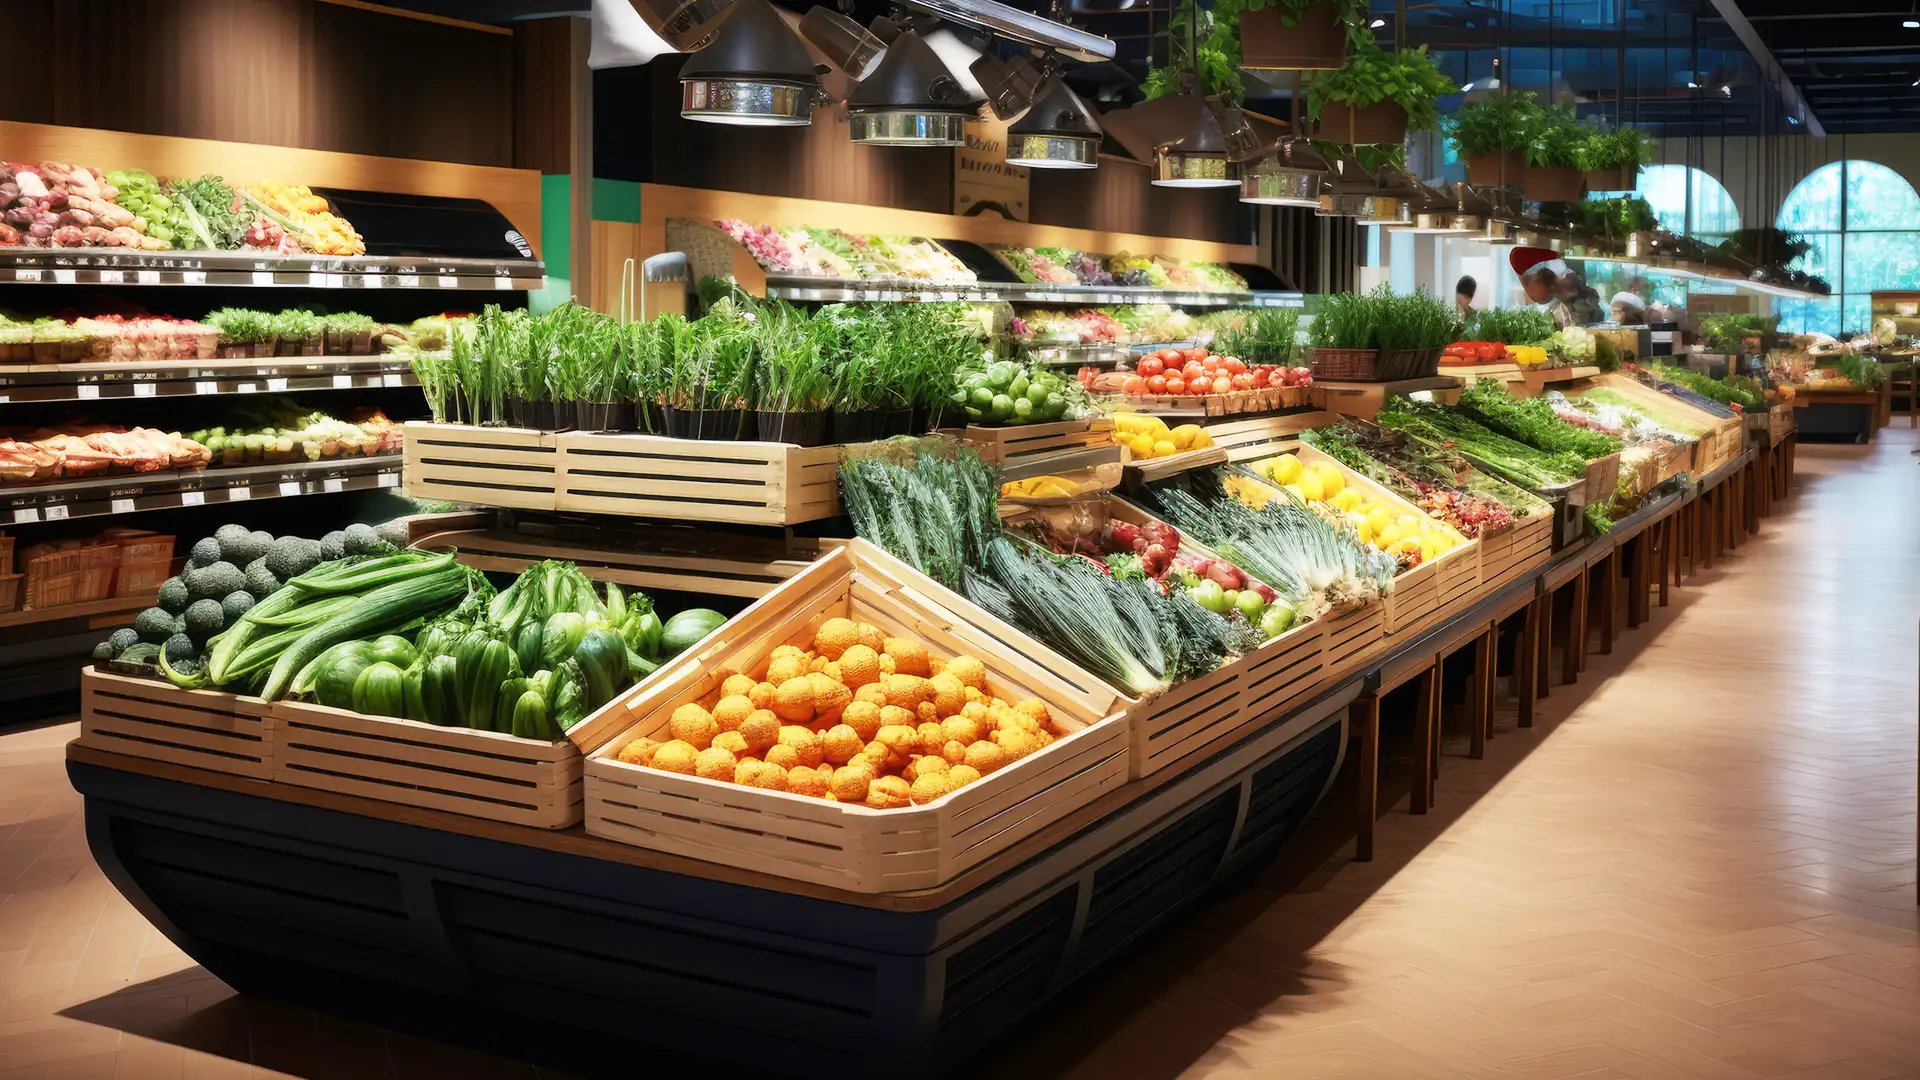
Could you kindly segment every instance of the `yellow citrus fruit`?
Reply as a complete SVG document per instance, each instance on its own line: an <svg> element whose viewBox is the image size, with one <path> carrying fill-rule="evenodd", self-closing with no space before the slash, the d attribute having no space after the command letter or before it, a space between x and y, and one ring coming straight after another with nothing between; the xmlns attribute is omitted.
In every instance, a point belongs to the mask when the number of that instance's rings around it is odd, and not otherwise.
<svg viewBox="0 0 1920 1080"><path fill-rule="evenodd" d="M1183 424L1171 429L1170 436L1175 446L1181 449L1186 449L1194 447L1196 438L1202 434L1202 430L1197 424Z"/></svg>
<svg viewBox="0 0 1920 1080"><path fill-rule="evenodd" d="M1166 439L1160 439L1153 444L1152 457L1169 457L1179 452L1179 448L1173 441Z"/></svg>
<svg viewBox="0 0 1920 1080"><path fill-rule="evenodd" d="M1343 511L1352 511L1361 503L1362 497L1356 489L1346 488L1331 496L1330 500L1335 507Z"/></svg>
<svg viewBox="0 0 1920 1080"><path fill-rule="evenodd" d="M1376 506L1366 512L1366 522L1376 536L1393 525L1393 516L1383 507Z"/></svg>
<svg viewBox="0 0 1920 1080"><path fill-rule="evenodd" d="M1317 462L1314 469L1319 478L1326 497L1330 499L1339 494L1346 486L1345 475L1337 465L1329 462Z"/></svg>
<svg viewBox="0 0 1920 1080"><path fill-rule="evenodd" d="M1309 502L1319 502L1325 498L1326 493L1320 477L1315 471L1301 471L1295 484Z"/></svg>
<svg viewBox="0 0 1920 1080"><path fill-rule="evenodd" d="M1389 523L1384 528L1376 529L1373 534L1372 543L1383 550L1390 550L1393 544L1399 540L1400 536L1396 527Z"/></svg>
<svg viewBox="0 0 1920 1080"><path fill-rule="evenodd" d="M1269 473L1276 482L1284 486L1295 483L1303 474L1304 466L1294 454L1281 454L1270 463Z"/></svg>

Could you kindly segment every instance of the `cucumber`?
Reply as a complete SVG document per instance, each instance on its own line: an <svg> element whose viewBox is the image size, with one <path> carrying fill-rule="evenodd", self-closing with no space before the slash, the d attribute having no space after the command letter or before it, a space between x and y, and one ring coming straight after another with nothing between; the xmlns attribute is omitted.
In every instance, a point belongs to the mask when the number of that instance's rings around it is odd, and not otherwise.
<svg viewBox="0 0 1920 1080"><path fill-rule="evenodd" d="M277 700L285 694L295 674L333 644L390 630L453 605L469 590L469 573L448 561L444 569L427 576L415 576L366 592L355 605L311 628L281 654L263 685L263 696L268 700Z"/></svg>

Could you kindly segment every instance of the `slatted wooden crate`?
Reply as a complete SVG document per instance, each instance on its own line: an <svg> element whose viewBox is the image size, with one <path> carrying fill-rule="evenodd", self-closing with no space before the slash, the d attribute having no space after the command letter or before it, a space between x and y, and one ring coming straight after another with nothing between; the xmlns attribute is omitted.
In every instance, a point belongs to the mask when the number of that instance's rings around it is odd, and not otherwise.
<svg viewBox="0 0 1920 1080"><path fill-rule="evenodd" d="M81 745L120 754L216 771L261 780L270 779L274 748L268 734L266 701L221 692L182 689L164 681L126 676L91 668L82 672Z"/></svg>
<svg viewBox="0 0 1920 1080"><path fill-rule="evenodd" d="M1771 406L1769 410L1769 445L1777 445L1797 430L1797 424L1795 410L1791 402L1782 402Z"/></svg>
<svg viewBox="0 0 1920 1080"><path fill-rule="evenodd" d="M1346 608L1325 618L1322 634L1323 650L1320 678L1330 682L1350 676L1363 668L1381 653L1384 642L1384 607L1380 602L1370 600Z"/></svg>
<svg viewBox="0 0 1920 1080"><path fill-rule="evenodd" d="M1209 424L1206 429L1217 446L1225 450L1230 460L1239 461L1265 457L1291 448L1301 432L1338 423L1340 416L1324 410Z"/></svg>
<svg viewBox="0 0 1920 1080"><path fill-rule="evenodd" d="M1143 700L1123 696L1130 730L1130 776L1138 779L1181 761L1224 736L1270 718L1281 706L1302 696L1319 682L1319 624L1305 623L1272 640L1251 654L1231 661L1210 674L1170 687L1165 693ZM1100 525L1111 519L1141 526L1156 520L1137 506L1117 498L1082 501L1072 509ZM1188 536L1182 536L1179 554L1204 559L1215 559L1219 556ZM1048 650L1045 655L1050 666L1072 671L1071 679L1088 679L1067 660ZM1010 525L1047 516L1044 511L1026 511L1008 520ZM960 604L966 603L961 597L945 595Z"/></svg>
<svg viewBox="0 0 1920 1080"><path fill-rule="evenodd" d="M1387 636L1413 635L1431 624L1434 618L1461 596L1479 588L1481 559L1478 541L1460 537L1461 542L1446 552L1403 571L1394 577L1392 590L1383 599L1383 629ZM1347 486L1362 492L1366 499L1390 508L1396 519L1408 514L1426 521L1434 520L1421 509L1385 486L1340 464L1336 459L1304 443L1292 451L1305 466L1330 465L1340 470ZM1266 459L1250 461L1249 466L1258 471ZM1458 538L1457 530L1447 527Z"/></svg>
<svg viewBox="0 0 1920 1080"><path fill-rule="evenodd" d="M569 736L592 750L586 762L587 829L589 833L646 848L859 892L884 893L938 886L1123 783L1127 774L1127 729L1122 717L1105 712L1116 696L1082 673L1080 686L1063 682L1028 656L1038 646L1005 624L983 625L937 602L938 586L864 541L854 540L771 592L682 657L575 728ZM833 615L872 622L891 635L915 638L942 655L975 655L987 666L989 687L1007 700L1037 697L1047 702L1057 726L1068 732L1045 748L928 804L881 810L671 773L621 762L618 753L635 738L660 736L676 706L715 694L727 675L753 669L778 645L805 639Z"/></svg>
<svg viewBox="0 0 1920 1080"><path fill-rule="evenodd" d="M273 746L272 777L274 781L540 828L561 829L582 820L582 757L571 741L543 742L496 732L437 726L397 718L370 716L313 704L283 701L272 704L268 719Z"/></svg>
<svg viewBox="0 0 1920 1080"><path fill-rule="evenodd" d="M557 466L556 436L552 432L417 422L403 424L403 490L411 497L519 509L556 510Z"/></svg>
<svg viewBox="0 0 1920 1080"><path fill-rule="evenodd" d="M457 552L460 563L493 573L518 574L536 563L553 558L575 562L590 579L652 591L668 590L756 599L804 569L835 541L791 540L797 554L784 555L775 546L744 543L742 538L717 534L674 531L669 549L626 549L607 542L571 537L553 537L480 529L457 529L421 536L413 545L424 550ZM711 554L695 555L689 551L706 543Z"/></svg>
<svg viewBox="0 0 1920 1080"><path fill-rule="evenodd" d="M1545 562L1551 553L1555 519L1552 511L1548 510L1517 520L1510 529L1480 537L1482 587L1488 592L1497 591Z"/></svg>
<svg viewBox="0 0 1920 1080"><path fill-rule="evenodd" d="M983 461L992 464L1009 464L1061 453L1113 445L1113 421L1103 418L1083 419L1001 427L967 425L960 436L979 453Z"/></svg>
<svg viewBox="0 0 1920 1080"><path fill-rule="evenodd" d="M597 434L573 432L558 436L558 509L625 516L777 526L794 524L836 516L840 511L836 473L840 451L834 446L805 448L781 443L691 440L636 434Z"/></svg>
<svg viewBox="0 0 1920 1080"><path fill-rule="evenodd" d="M1620 453L1616 452L1606 456L1588 461L1585 478L1589 501L1604 504L1611 501L1617 485L1621 466Z"/></svg>

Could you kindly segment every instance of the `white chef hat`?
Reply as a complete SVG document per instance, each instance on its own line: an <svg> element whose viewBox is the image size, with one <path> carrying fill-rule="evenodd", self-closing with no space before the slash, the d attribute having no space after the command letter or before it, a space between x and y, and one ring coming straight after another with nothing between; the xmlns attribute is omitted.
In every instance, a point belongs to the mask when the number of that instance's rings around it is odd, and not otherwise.
<svg viewBox="0 0 1920 1080"><path fill-rule="evenodd" d="M1644 299L1633 292L1621 291L1613 296L1610 302L1611 305L1623 306L1636 311L1644 311L1646 306Z"/></svg>

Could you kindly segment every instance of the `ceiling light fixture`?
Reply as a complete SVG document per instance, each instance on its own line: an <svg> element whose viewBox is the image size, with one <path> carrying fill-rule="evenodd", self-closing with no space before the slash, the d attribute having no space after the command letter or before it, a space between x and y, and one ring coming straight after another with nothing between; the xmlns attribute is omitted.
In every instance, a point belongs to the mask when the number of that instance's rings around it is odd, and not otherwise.
<svg viewBox="0 0 1920 1080"><path fill-rule="evenodd" d="M1331 167L1308 138L1294 137L1281 141L1273 154L1259 159L1242 169L1240 202L1256 205L1293 206L1318 209L1320 205L1320 190Z"/></svg>
<svg viewBox="0 0 1920 1080"><path fill-rule="evenodd" d="M725 23L735 12L734 0L631 0L632 7L642 18L673 50L681 52L697 52L712 44Z"/></svg>
<svg viewBox="0 0 1920 1080"><path fill-rule="evenodd" d="M1723 84L1720 87L1720 91L1724 97L1731 97L1731 91L1730 86Z"/></svg>
<svg viewBox="0 0 1920 1080"><path fill-rule="evenodd" d="M977 100L969 96L936 52L916 33L899 33L867 77L861 80L846 99L852 142L878 146L952 147L964 144L964 121L977 116Z"/></svg>
<svg viewBox="0 0 1920 1080"><path fill-rule="evenodd" d="M1222 125L1222 114L1197 93L1186 93L1151 103L1172 125L1166 129L1176 134L1155 140L1153 152L1153 176L1150 183L1155 186L1177 188L1209 188L1237 186L1240 182L1238 168L1229 157L1229 143Z"/></svg>
<svg viewBox="0 0 1920 1080"><path fill-rule="evenodd" d="M818 87L818 73L806 49L768 0L734 0L724 25L706 48L692 54L681 68L682 118L705 122L746 126L800 126L810 124L813 100Z"/></svg>
<svg viewBox="0 0 1920 1080"><path fill-rule="evenodd" d="M1043 93L1008 130L1007 164L1030 168L1059 169L1089 169L1098 167L1097 158L1103 132L1091 109L1056 74L1048 80Z"/></svg>
<svg viewBox="0 0 1920 1080"><path fill-rule="evenodd" d="M799 28L801 35L825 55L827 59L856 82L866 79L877 67L887 48L887 42L876 33L826 6L814 6L800 19ZM886 20L875 19L876 26Z"/></svg>
<svg viewBox="0 0 1920 1080"><path fill-rule="evenodd" d="M1688 89L1700 89L1700 84L1694 81L1690 80L1685 84Z"/></svg>
<svg viewBox="0 0 1920 1080"><path fill-rule="evenodd" d="M1908 29L1920 29L1920 20L1909 19L1903 21L1902 26Z"/></svg>
<svg viewBox="0 0 1920 1080"><path fill-rule="evenodd" d="M1370 28L1374 29L1383 28L1386 24L1386 20L1382 18L1375 18L1370 24Z"/></svg>

